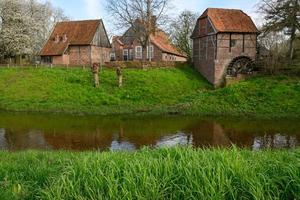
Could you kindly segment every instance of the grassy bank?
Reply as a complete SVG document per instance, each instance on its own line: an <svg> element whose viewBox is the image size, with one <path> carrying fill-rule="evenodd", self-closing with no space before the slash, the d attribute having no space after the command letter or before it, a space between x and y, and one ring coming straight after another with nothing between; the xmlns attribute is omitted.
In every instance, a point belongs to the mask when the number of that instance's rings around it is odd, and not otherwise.
<svg viewBox="0 0 300 200"><path fill-rule="evenodd" d="M19 111L57 112L95 114L105 115L114 114L185 114L208 115L231 115L235 116L248 115L268 117L281 117L300 116L300 78L284 76L257 77L226 88L215 90L195 71L187 66L182 68L139 70L133 69L124 70L124 88L117 88L115 71L104 69L101 76L101 87L97 89L93 87L92 75L89 70L75 69L12 69L0 68L0 109L6 110Z"/></svg>
<svg viewBox="0 0 300 200"><path fill-rule="evenodd" d="M250 151L233 149L229 150L197 150L190 148L176 148L173 149L149 150L145 149L135 153L78 153L60 152L56 153L28 152L12 153L0 152L0 199L134 199L255 199L259 200L268 199L300 199L300 150L266 151Z"/></svg>

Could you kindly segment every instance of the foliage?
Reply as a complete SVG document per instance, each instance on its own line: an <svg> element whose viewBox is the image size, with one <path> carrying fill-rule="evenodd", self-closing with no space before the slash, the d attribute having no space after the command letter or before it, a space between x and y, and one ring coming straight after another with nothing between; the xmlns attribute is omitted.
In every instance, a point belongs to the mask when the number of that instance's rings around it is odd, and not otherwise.
<svg viewBox="0 0 300 200"><path fill-rule="evenodd" d="M269 117L300 116L300 78L285 76L259 76L228 87L215 90L208 82L204 80L198 72L187 66L175 68L159 68L143 70L139 69L123 69L124 86L119 89L115 70L103 68L100 77L100 88L94 88L92 75L89 70L75 69L47 69L43 68L37 69L33 68L25 69L10 69L4 68L0 69L0 109L19 111L58 112L97 114L101 115L116 114L165 114L169 113L176 114L217 115L259 115Z"/></svg>
<svg viewBox="0 0 300 200"><path fill-rule="evenodd" d="M7 57L12 57L18 55L22 55L27 54L31 55L39 52L46 39L47 39L54 24L59 21L63 20L67 20L67 18L63 13L61 9L53 7L48 1L43 3L37 0L27 0L23 1L19 0L0 0L0 58Z"/></svg>
<svg viewBox="0 0 300 200"><path fill-rule="evenodd" d="M133 153L109 152L104 153L90 152L81 153L59 152L55 153L45 152L22 152L16 153L0 152L0 199L115 199L255 199L259 200L266 199L300 199L300 150L264 151L253 151L233 149L224 150L181 148L152 150L146 149Z"/></svg>
<svg viewBox="0 0 300 200"><path fill-rule="evenodd" d="M0 18L1 16L2 21L0 33L0 57L5 56L11 57L12 56L23 53L24 54L28 54L32 53L30 48L31 42L30 33L31 29L31 24L29 24L29 18L25 14L24 10L22 10L22 5L21 1L17 0L1 0L0 5L1 12Z"/></svg>
<svg viewBox="0 0 300 200"><path fill-rule="evenodd" d="M186 10L181 13L178 17L173 20L170 26L169 30L171 37L172 40L176 46L180 51L184 53L188 56L189 60L191 60L192 56L192 48L190 36L191 36L197 21L197 14L194 13L190 11Z"/></svg>
<svg viewBox="0 0 300 200"><path fill-rule="evenodd" d="M300 5L299 0L262 0L260 7L260 9L265 16L264 32L268 33L273 32L284 31L290 38L289 53L290 59L293 59L294 51L294 42L296 38L296 32L300 30Z"/></svg>

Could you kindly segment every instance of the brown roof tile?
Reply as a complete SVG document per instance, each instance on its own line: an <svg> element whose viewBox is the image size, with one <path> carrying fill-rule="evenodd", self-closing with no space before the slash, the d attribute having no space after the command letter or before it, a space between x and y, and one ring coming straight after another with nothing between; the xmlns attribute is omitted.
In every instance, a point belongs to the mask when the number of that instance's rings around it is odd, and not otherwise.
<svg viewBox="0 0 300 200"><path fill-rule="evenodd" d="M87 20L83 21L75 21L61 22L57 23L51 35L46 43L40 53L40 55L45 56L47 56L62 55L65 51L69 45L87 45L91 44L98 27L101 22L101 20ZM64 41L55 42L55 38L57 35L62 38L65 33L67 37L67 41L63 42Z"/></svg>
<svg viewBox="0 0 300 200"><path fill-rule="evenodd" d="M176 48L171 42L168 36L165 32L161 30L157 30L155 34L151 36L151 42L153 43L160 49L164 52L169 53L180 56L185 57L187 57L186 56L179 52Z"/></svg>
<svg viewBox="0 0 300 200"><path fill-rule="evenodd" d="M240 32L247 33L255 33L259 32L255 25L250 16L249 16L241 10L231 9L230 9L209 8L201 15L200 19L208 16L212 22L218 33L219 32L225 32L242 33Z"/></svg>

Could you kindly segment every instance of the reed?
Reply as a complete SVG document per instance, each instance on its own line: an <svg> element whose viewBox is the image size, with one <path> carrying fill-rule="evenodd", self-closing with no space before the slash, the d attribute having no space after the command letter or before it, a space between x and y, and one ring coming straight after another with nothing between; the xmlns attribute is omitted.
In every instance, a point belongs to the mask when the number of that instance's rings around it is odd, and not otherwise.
<svg viewBox="0 0 300 200"><path fill-rule="evenodd" d="M255 199L259 200L268 199L300 199L300 150L252 151L234 148L230 149L196 149L189 147L151 150L146 148L136 152L85 152L81 153L63 152L37 152L33 151L12 153L6 152L0 152L0 199L106 199L198 199Z"/></svg>

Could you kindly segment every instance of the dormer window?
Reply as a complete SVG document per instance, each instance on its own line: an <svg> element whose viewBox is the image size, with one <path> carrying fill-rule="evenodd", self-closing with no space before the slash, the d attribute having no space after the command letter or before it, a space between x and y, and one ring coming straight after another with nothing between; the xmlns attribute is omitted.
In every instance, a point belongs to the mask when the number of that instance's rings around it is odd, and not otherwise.
<svg viewBox="0 0 300 200"><path fill-rule="evenodd" d="M58 34L57 33L54 39L54 42L57 43L59 43L60 38Z"/></svg>
<svg viewBox="0 0 300 200"><path fill-rule="evenodd" d="M68 39L66 34L63 34L62 41L63 43L67 42Z"/></svg>

